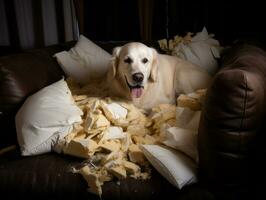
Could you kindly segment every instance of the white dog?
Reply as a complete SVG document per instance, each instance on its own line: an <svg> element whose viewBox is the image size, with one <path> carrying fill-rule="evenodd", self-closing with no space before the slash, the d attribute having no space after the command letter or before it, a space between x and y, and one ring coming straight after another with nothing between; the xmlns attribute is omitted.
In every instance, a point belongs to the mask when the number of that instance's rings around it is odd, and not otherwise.
<svg viewBox="0 0 266 200"><path fill-rule="evenodd" d="M116 47L113 52L112 66L108 73L108 81L112 94L132 101L137 107L148 110L160 103L176 103L176 97L183 92L184 94L192 92L198 89L207 88L211 79L207 72L195 65L186 61L173 56L170 56L157 53L154 49L148 47L142 43L132 42L120 47Z"/></svg>

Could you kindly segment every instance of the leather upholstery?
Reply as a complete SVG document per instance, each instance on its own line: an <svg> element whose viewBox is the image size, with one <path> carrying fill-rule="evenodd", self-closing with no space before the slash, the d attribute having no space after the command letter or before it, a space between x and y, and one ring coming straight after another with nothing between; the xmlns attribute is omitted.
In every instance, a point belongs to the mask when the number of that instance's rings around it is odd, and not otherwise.
<svg viewBox="0 0 266 200"><path fill-rule="evenodd" d="M235 190L242 189L246 194L245 188L250 191L253 186L258 183L256 179L258 167L261 164L256 161L257 149L260 146L257 139L261 134L265 135L265 130L264 125L265 121L266 97L265 99L266 89L266 53L258 48L246 45L236 46L227 53L222 61L223 65L221 70L217 73L207 93L204 109L201 116L198 145L199 145L199 164L202 180L206 181L210 186L234 188Z"/></svg>

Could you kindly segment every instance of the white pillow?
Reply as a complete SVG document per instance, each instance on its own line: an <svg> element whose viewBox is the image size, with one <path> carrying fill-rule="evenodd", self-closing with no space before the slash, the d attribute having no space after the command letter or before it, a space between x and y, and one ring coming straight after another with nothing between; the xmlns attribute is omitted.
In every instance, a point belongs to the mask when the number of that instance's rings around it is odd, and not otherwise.
<svg viewBox="0 0 266 200"><path fill-rule="evenodd" d="M187 107L181 107L177 106L176 109L176 126L182 128L186 129L193 130L197 131L198 130L201 113L201 111L194 111Z"/></svg>
<svg viewBox="0 0 266 200"><path fill-rule="evenodd" d="M20 147L22 155L35 155L50 152L57 141L66 135L71 132L74 123L81 122L81 118L82 112L75 104L70 91L66 83L63 79L42 89L36 93L26 99L26 100L16 115L15 120L18 140Z"/></svg>
<svg viewBox="0 0 266 200"><path fill-rule="evenodd" d="M164 144L177 150L181 151L192 158L194 161L198 161L197 139L197 131L194 130L184 129L177 127L169 127L165 132L165 138L163 142L163 144Z"/></svg>
<svg viewBox="0 0 266 200"><path fill-rule="evenodd" d="M95 79L101 78L107 71L110 64L111 55L103 49L82 35L81 34L75 46L68 51L63 51L55 54L57 61L67 76L72 77L76 81L81 84L87 84L90 80Z"/></svg>
<svg viewBox="0 0 266 200"><path fill-rule="evenodd" d="M176 111L176 126L174 127L170 127L164 126L161 130L161 134L163 139L162 143L168 146L177 150L181 151L192 158L194 161L198 162L198 153L197 144L198 130L201 112L202 111L194 111L186 107L181 107L177 106Z"/></svg>
<svg viewBox="0 0 266 200"><path fill-rule="evenodd" d="M217 72L218 68L218 62L217 60L220 56L220 54L223 49L220 45L218 41L219 40L212 39L214 35L208 34L207 29L204 27L202 31L197 33L192 39L192 41L188 43L180 43L173 49L172 54L189 61L203 68L211 75L215 74Z"/></svg>
<svg viewBox="0 0 266 200"><path fill-rule="evenodd" d="M180 152L170 148L158 145L142 145L141 148L144 154L147 159L159 173L167 179L171 184L180 189L186 185L188 185L197 182L197 181L196 171L197 167L196 163L187 156L184 154Z"/></svg>

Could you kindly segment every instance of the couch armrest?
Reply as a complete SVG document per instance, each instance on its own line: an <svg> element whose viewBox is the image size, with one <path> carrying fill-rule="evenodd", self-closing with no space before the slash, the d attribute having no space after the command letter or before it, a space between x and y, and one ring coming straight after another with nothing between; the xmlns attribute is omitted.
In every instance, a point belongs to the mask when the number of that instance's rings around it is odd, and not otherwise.
<svg viewBox="0 0 266 200"><path fill-rule="evenodd" d="M254 184L252 180L256 173L254 169L261 164L256 161L256 155L259 143L258 138L266 131L264 130L266 101L265 95L266 81L266 55L264 51L255 47L249 46L234 47L223 61L223 66L220 72L215 75L213 82L207 93L205 105L202 113L199 130L199 164L201 179L212 186L237 188Z"/></svg>
<svg viewBox="0 0 266 200"><path fill-rule="evenodd" d="M46 48L30 50L22 53L0 57L0 120L1 134L0 147L4 147L8 145L16 144L16 137L14 117L17 111L27 97L32 94L44 87L60 79L64 74L53 55L57 52L62 50L69 49L73 45L73 41L72 43L51 46Z"/></svg>

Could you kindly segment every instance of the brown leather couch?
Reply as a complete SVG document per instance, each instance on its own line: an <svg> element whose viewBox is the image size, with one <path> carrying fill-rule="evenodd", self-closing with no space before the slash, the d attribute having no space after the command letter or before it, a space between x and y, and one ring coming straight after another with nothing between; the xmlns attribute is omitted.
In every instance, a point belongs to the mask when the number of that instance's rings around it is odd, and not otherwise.
<svg viewBox="0 0 266 200"><path fill-rule="evenodd" d="M202 114L199 132L199 153L200 157L199 168L199 183L191 185L179 190L170 185L156 170L152 170L152 178L147 181L140 181L130 178L121 181L119 185L115 182L107 182L103 187L103 194L102 199L162 199L171 196L172 199L243 199L251 194L254 200L253 192L257 192L258 188L264 188L255 181L258 175L262 176L264 167L261 163L265 158L264 135L265 127L265 112L266 102L265 98L266 78L266 55L262 50L248 46L230 50L222 61L223 68L217 73L211 86L208 90L205 108ZM64 74L53 56L54 53L68 49L75 44L71 42L40 49L30 50L14 55L0 57L0 149L12 145L17 145L16 149L0 155L0 196L31 198L36 198L99 199L99 197L87 192L87 183L81 176L70 172L70 166L80 160L68 156L52 153L29 157L21 157L17 143L14 117L17 111L27 97L42 88L60 79ZM97 43L111 53L113 47L123 43ZM154 47L159 47L153 44Z"/></svg>
<svg viewBox="0 0 266 200"><path fill-rule="evenodd" d="M225 53L221 62L221 69L215 76L212 84L208 89L205 105L201 118L198 141L199 151L199 169L201 180L205 182L210 186L218 193L225 195L226 198L233 197L237 199L261 199L265 194L266 178L264 171L266 168L265 162L266 158L266 123L265 119L266 103L266 51L252 45L243 44L236 45Z"/></svg>

